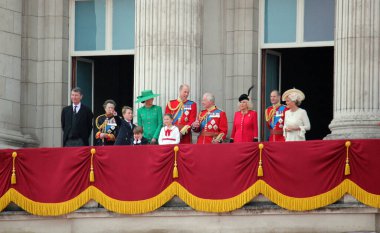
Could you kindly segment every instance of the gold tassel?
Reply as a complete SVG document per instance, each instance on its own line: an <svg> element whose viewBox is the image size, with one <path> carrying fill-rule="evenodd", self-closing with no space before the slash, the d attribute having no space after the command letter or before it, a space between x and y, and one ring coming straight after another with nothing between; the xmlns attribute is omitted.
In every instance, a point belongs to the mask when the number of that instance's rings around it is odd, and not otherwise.
<svg viewBox="0 0 380 233"><path fill-rule="evenodd" d="M173 174L173 178L177 178L179 177L178 173L177 162L177 153L179 149L179 147L177 146L174 147L175 157L174 163Z"/></svg>
<svg viewBox="0 0 380 233"><path fill-rule="evenodd" d="M258 175L258 177L262 177L263 175L262 160L262 150L264 147L264 146L261 142L259 145L259 151L260 149L259 153L259 157L260 155L259 160Z"/></svg>
<svg viewBox="0 0 380 233"><path fill-rule="evenodd" d="M17 156L17 152L13 152L12 154L13 162L12 171L11 180L11 184L16 184L16 175L15 171L16 173L15 166L15 160Z"/></svg>
<svg viewBox="0 0 380 233"><path fill-rule="evenodd" d="M351 142L350 141L346 141L345 145L346 147L346 158L345 171L345 175L349 175L351 174L350 170L349 159L349 147L351 146Z"/></svg>
<svg viewBox="0 0 380 233"><path fill-rule="evenodd" d="M94 182L95 180L94 174L93 161L93 157L96 152L96 151L93 147L91 150L91 160L90 175L90 182Z"/></svg>

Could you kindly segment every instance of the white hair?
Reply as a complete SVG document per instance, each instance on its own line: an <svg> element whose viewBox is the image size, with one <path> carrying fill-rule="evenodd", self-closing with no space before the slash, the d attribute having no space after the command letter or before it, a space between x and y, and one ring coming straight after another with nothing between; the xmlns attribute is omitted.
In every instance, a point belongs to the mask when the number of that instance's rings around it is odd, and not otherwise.
<svg viewBox="0 0 380 233"><path fill-rule="evenodd" d="M203 97L204 97L211 102L215 103L215 96L211 93L208 92L204 93Z"/></svg>
<svg viewBox="0 0 380 233"><path fill-rule="evenodd" d="M181 84L179 89L180 91L185 87L187 87L190 92L190 86L187 84Z"/></svg>

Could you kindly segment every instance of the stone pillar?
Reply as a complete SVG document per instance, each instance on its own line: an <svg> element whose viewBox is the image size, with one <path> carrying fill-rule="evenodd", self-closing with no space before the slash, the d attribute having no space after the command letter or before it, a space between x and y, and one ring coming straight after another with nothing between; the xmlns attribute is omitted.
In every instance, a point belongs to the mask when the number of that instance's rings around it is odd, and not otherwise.
<svg viewBox="0 0 380 233"><path fill-rule="evenodd" d="M259 0L249 0L245 1L237 0L224 0L225 10L225 16L220 16L225 22L225 30L224 34L225 38L225 61L224 68L225 66L224 78L225 80L224 91L221 95L225 100L225 108L229 124L229 130L231 133L234 114L237 109L238 98L241 94L246 93L253 84L254 88L250 93L253 105L253 109L260 111L258 107L258 65L258 44ZM204 74L206 70L211 68L205 67L203 70ZM204 50L207 50L205 42ZM211 22L214 19L209 18ZM206 21L206 13L205 20Z"/></svg>
<svg viewBox="0 0 380 233"><path fill-rule="evenodd" d="M353 1L341 0L336 0L335 58L334 75L334 117L329 127L332 132L326 139L353 138L380 138L380 96L380 1L376 0L357 0Z"/></svg>
<svg viewBox="0 0 380 233"><path fill-rule="evenodd" d="M189 98L196 101L200 99L200 94L201 52L201 24L202 0L140 0L136 2L136 40L135 57L134 100L145 89L151 89L156 93L162 94L155 100L155 104L164 107L169 99L177 98L179 85L185 83L191 85L191 93ZM135 109L140 105L135 105Z"/></svg>
<svg viewBox="0 0 380 233"><path fill-rule="evenodd" d="M40 147L58 147L62 145L62 132L60 122L60 118L62 107L67 104L68 96L68 76L69 13L69 0L54 1L48 0L33 1L25 0L23 10L22 54L21 101L21 126L22 132L27 133L38 139Z"/></svg>
<svg viewBox="0 0 380 233"><path fill-rule="evenodd" d="M22 147L34 143L30 136L21 134L20 124L21 108L20 109L21 95L21 87L20 83L21 79L21 52L22 14L23 0L13 0L11 1L0 1L0 148L7 148Z"/></svg>

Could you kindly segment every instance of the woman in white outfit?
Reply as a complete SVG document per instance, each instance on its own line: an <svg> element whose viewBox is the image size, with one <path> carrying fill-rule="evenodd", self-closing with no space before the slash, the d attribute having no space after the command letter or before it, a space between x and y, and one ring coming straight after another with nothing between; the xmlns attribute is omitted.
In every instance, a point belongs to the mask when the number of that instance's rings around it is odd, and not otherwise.
<svg viewBox="0 0 380 233"><path fill-rule="evenodd" d="M287 106L289 110L285 112L285 118L283 130L283 133L286 141L305 141L305 135L307 130L310 130L311 127L309 119L306 111L298 106L302 103L301 102L306 98L303 92L297 89L293 88L286 91L282 96L282 100L285 101Z"/></svg>

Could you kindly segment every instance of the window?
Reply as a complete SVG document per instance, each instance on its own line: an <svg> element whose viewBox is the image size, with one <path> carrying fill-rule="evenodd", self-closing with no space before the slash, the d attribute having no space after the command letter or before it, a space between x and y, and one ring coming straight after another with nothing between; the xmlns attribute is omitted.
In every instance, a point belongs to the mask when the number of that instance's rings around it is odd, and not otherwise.
<svg viewBox="0 0 380 233"><path fill-rule="evenodd" d="M267 0L265 6L265 43L272 43L295 42L296 40L296 26L297 0Z"/></svg>
<svg viewBox="0 0 380 233"><path fill-rule="evenodd" d="M334 46L335 7L335 0L260 0L261 24L261 48L296 47L325 46Z"/></svg>
<svg viewBox="0 0 380 233"><path fill-rule="evenodd" d="M75 35L70 37L71 42L70 43L72 56L99 55L134 54L135 32L135 0L71 0L72 15L70 25L72 27L70 35Z"/></svg>
<svg viewBox="0 0 380 233"><path fill-rule="evenodd" d="M305 0L304 21L304 41L330 41L334 40L335 6L334 1L330 0L317 0L319 1L311 0Z"/></svg>
<svg viewBox="0 0 380 233"><path fill-rule="evenodd" d="M105 0L94 0L92 1L75 1L75 51L100 50L105 50L105 24L106 2Z"/></svg>

